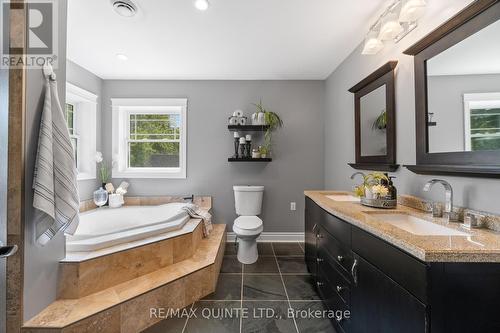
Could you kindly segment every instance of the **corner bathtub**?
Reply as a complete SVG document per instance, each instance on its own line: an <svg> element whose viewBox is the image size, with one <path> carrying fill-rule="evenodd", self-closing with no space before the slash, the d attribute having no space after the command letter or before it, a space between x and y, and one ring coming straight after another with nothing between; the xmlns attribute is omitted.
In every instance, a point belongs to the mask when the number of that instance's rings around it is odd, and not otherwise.
<svg viewBox="0 0 500 333"><path fill-rule="evenodd" d="M181 229L190 219L188 213L181 208L187 204L183 203L169 203L164 205L152 206L127 206L119 208L101 208L86 212L80 214L80 222L75 234L66 238L66 250L69 252L81 252L94 251L113 246Z"/></svg>

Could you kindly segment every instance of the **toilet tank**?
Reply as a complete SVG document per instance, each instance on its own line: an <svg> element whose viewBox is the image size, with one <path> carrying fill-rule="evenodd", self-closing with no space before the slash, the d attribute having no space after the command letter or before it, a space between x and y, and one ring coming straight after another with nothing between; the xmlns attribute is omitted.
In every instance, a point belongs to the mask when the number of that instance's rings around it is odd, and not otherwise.
<svg viewBox="0 0 500 333"><path fill-rule="evenodd" d="M261 214L263 193L264 191L264 186L234 186L235 206L236 214L240 216L255 216Z"/></svg>

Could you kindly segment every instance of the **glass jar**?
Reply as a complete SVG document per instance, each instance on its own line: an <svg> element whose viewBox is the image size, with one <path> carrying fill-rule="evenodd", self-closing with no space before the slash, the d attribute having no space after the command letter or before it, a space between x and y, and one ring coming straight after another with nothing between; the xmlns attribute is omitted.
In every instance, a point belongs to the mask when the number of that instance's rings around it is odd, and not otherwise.
<svg viewBox="0 0 500 333"><path fill-rule="evenodd" d="M106 204L106 203L108 200L108 192L102 187L95 191L94 191L93 195L94 203L97 205L95 206L101 207Z"/></svg>

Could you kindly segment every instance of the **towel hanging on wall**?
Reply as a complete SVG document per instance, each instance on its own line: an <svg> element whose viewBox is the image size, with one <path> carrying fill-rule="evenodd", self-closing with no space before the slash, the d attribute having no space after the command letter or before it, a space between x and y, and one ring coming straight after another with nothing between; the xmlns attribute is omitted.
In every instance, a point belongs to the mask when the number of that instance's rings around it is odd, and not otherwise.
<svg viewBox="0 0 500 333"><path fill-rule="evenodd" d="M64 231L69 234L73 234L78 225L79 199L77 183L77 172L74 159L73 150L67 125L59 99L57 89L57 83L51 67L44 68L44 74L46 79L45 98L41 119L38 142L38 147L35 166L33 185L34 194L33 205L39 212L36 222L36 239L39 244L46 245L59 231Z"/></svg>

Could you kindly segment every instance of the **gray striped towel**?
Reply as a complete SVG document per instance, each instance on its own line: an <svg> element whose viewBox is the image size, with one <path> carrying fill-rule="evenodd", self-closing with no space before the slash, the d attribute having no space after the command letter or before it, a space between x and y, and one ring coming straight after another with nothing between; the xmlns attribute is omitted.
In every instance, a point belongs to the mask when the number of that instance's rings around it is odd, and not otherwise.
<svg viewBox="0 0 500 333"><path fill-rule="evenodd" d="M78 225L79 199L77 183L77 172L73 155L73 150L67 125L58 97L57 82L47 78L46 82L44 106L41 119L38 142L38 147L35 166L33 185L34 194L33 205L38 211L36 239L39 244L46 245L59 231L64 231L69 234L73 234Z"/></svg>
<svg viewBox="0 0 500 333"><path fill-rule="evenodd" d="M183 207L183 209L193 218L197 218L202 219L203 225L203 233L205 238L209 236L213 228L212 225L212 215L206 210L201 208L197 205L193 204L189 204Z"/></svg>

